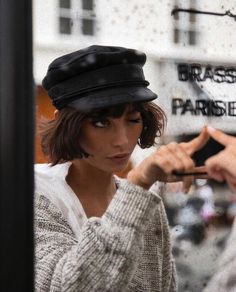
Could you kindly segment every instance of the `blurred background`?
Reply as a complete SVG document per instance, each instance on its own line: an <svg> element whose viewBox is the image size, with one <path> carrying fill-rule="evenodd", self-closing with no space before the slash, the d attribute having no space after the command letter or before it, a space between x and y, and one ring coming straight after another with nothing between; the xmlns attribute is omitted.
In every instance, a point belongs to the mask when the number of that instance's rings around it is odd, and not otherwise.
<svg viewBox="0 0 236 292"><path fill-rule="evenodd" d="M33 0L33 14L34 76L36 87L36 127L42 118L53 118L54 109L41 85L42 78L45 76L49 63L59 56L94 44L103 45L125 46L143 51L147 54L147 62L144 68L146 78L150 83L150 88L158 94L157 102L166 112L168 122L165 135L157 142L157 146L170 141L187 141L197 135L204 125L210 125L235 135L236 105L236 34L236 14L235 1L229 0L202 1L192 0L131 0L127 1L115 0ZM226 185L207 180L196 180L188 195L182 193L179 184L166 185L163 197L169 219L179 279L180 291L202 291L215 270L218 256L222 253L236 213L236 195L229 191ZM205 148L194 156L198 165L203 164L206 157L223 148L214 141L210 141ZM155 149L141 150L137 146L127 169L118 175L125 176L128 170L134 166ZM40 140L36 130L35 145L36 149L35 162L40 163L47 161L40 149Z"/></svg>

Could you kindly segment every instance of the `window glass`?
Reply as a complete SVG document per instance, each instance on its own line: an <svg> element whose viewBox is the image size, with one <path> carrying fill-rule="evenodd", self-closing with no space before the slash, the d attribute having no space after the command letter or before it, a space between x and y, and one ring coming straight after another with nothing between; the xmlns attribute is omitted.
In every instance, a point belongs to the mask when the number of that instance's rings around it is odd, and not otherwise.
<svg viewBox="0 0 236 292"><path fill-rule="evenodd" d="M85 35L93 35L94 33L94 21L95 20L91 19L82 18L82 33Z"/></svg>
<svg viewBox="0 0 236 292"><path fill-rule="evenodd" d="M144 68L146 78L150 83L150 88L158 94L157 102L167 115L167 125L163 136L157 139L157 147L172 141L181 142L194 138L206 124L236 136L236 33L236 9L234 0L161 0L136 0L122 1L100 0L70 0L46 1L34 0L36 9L35 18L35 79L38 86L37 96L39 116L53 117L54 109L41 86L41 82L47 69L48 62L42 60L51 60L62 54L95 44L106 44L140 49L147 54L147 61ZM202 291L217 269L217 259L223 252L236 215L236 195L230 191L226 184L209 179L195 180L188 195L184 194L177 183L167 184L163 199L170 224L170 229L173 240L173 252L176 260L179 283L179 291ZM204 164L204 157L217 152L219 147L210 141L203 150L192 157L200 164ZM131 161L133 166L142 161L153 149L137 149ZM39 138L36 143L37 149L36 158L37 162L46 162L40 150Z"/></svg>
<svg viewBox="0 0 236 292"><path fill-rule="evenodd" d="M82 9L87 10L93 10L93 0L82 0Z"/></svg>
<svg viewBox="0 0 236 292"><path fill-rule="evenodd" d="M59 6L60 8L64 8L68 9L71 8L71 1L69 0L60 0L59 2Z"/></svg>
<svg viewBox="0 0 236 292"><path fill-rule="evenodd" d="M59 30L61 34L69 34L67 35L71 34L71 19L69 18L64 17L60 17L59 20Z"/></svg>
<svg viewBox="0 0 236 292"><path fill-rule="evenodd" d="M189 44L191 45L195 45L196 43L196 32L194 31L189 31Z"/></svg>

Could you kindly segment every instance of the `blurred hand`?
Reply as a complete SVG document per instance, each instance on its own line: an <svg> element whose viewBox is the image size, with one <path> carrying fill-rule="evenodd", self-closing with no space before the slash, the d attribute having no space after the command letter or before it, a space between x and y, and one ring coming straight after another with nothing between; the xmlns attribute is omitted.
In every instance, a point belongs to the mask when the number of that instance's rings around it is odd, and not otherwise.
<svg viewBox="0 0 236 292"><path fill-rule="evenodd" d="M191 157L194 153L199 150L205 145L209 138L209 134L207 132L205 127L198 136L192 140L188 142L183 143L179 143L173 142L164 146L162 146L152 154L141 162L140 164L129 172L127 179L133 183L141 186L146 189L149 189L154 182L159 181L166 182L170 182L183 181L183 186L185 193L189 190L194 178L198 178L191 176L177 176L172 173L175 172L196 172L205 171L205 167L195 167L194 162Z"/></svg>
<svg viewBox="0 0 236 292"><path fill-rule="evenodd" d="M226 180L228 184L232 191L236 192L236 138L232 136L226 134L222 132L211 127L207 127L207 131L211 137L221 144L225 146L225 149L221 151L217 154L207 159L205 163L206 168L209 175L211 177L218 181L222 181Z"/></svg>

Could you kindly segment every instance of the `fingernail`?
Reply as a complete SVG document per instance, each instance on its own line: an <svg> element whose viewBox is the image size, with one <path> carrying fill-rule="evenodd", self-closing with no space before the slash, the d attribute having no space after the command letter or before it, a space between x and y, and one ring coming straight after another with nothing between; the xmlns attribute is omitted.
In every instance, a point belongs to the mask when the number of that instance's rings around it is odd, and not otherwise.
<svg viewBox="0 0 236 292"><path fill-rule="evenodd" d="M215 130L216 129L210 126L207 126L208 131L210 132L214 132Z"/></svg>

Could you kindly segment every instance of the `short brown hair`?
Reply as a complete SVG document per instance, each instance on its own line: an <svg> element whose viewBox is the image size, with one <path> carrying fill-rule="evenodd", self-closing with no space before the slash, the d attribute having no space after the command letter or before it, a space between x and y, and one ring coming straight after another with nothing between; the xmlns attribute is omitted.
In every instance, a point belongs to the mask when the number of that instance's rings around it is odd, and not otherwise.
<svg viewBox="0 0 236 292"><path fill-rule="evenodd" d="M49 121L43 120L39 127L39 133L41 137L41 144L43 153L48 157L50 162L54 165L72 160L76 158L80 158L87 157L88 155L85 150L80 147L79 142L80 130L84 120L89 117L96 115L96 117L117 117L121 116L128 104L123 104L121 105L108 108L96 110L88 113L83 113L75 109L67 107L60 110L57 118ZM143 129L137 144L142 148L148 148L154 145L156 137L160 137L163 133L166 122L166 116L162 109L153 102L141 102L139 103L129 104L132 108L140 112L143 120Z"/></svg>

